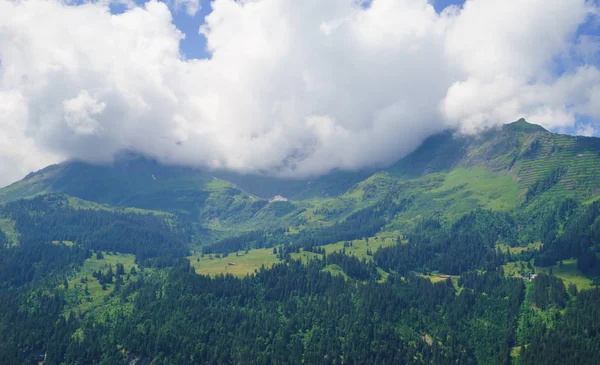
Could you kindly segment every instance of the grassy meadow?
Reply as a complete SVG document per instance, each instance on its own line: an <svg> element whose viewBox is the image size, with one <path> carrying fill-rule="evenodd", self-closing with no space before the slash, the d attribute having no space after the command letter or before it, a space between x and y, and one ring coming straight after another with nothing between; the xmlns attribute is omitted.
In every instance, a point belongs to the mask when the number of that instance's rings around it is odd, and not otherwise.
<svg viewBox="0 0 600 365"><path fill-rule="evenodd" d="M188 257L197 274L213 276L220 274L230 274L236 276L244 276L252 274L263 266L269 268L280 261L276 254L273 254L273 248L269 249L256 249L250 250L247 254L243 252L239 252L237 257L235 253L225 257L217 258L215 254L209 255L195 254Z"/></svg>
<svg viewBox="0 0 600 365"><path fill-rule="evenodd" d="M135 255L127 254L114 253L110 254L103 252L104 259L97 259L94 253L91 258L86 259L80 270L78 270L74 276L68 278L68 282L67 299L69 303L67 310L72 310L81 313L86 313L101 305L106 297L113 293L115 284L106 284L106 290L102 290L102 285L93 277L93 273L99 270L106 272L110 265L116 273L116 263L124 264L125 274L126 275L122 276L124 285L131 281L136 280L138 275L141 275L139 268L135 263ZM129 275L132 267L136 267L137 275ZM88 289L88 294L84 293L86 285Z"/></svg>
<svg viewBox="0 0 600 365"><path fill-rule="evenodd" d="M592 282L589 278L585 277L582 272L578 270L577 265L577 260L575 259L562 260L562 266L560 262L559 264L553 266L544 268L540 267L536 267L536 272L543 272L547 273L551 270L554 275L562 279L566 287L571 283L576 285L579 290L591 288Z"/></svg>
<svg viewBox="0 0 600 365"><path fill-rule="evenodd" d="M2 230L12 245L16 245L18 244L19 234L16 230L15 227L15 221L12 220L7 218L3 218L1 219L0 220L0 230Z"/></svg>

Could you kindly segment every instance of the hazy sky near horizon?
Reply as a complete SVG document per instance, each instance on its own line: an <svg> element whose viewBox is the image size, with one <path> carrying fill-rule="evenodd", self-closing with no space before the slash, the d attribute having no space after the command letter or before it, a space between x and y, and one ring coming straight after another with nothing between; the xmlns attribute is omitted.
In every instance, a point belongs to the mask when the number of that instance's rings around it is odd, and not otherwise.
<svg viewBox="0 0 600 365"><path fill-rule="evenodd" d="M333 169L352 169L390 164L416 148L427 136L452 127L468 134L523 118L557 132L598 136L600 129L600 9L598 0L369 0L169 0L165 2L122 0L77 1L65 0L0 0L0 185L4 185L46 165L73 158L94 162L108 162L121 150L135 151L164 162L300 177L323 174Z"/></svg>

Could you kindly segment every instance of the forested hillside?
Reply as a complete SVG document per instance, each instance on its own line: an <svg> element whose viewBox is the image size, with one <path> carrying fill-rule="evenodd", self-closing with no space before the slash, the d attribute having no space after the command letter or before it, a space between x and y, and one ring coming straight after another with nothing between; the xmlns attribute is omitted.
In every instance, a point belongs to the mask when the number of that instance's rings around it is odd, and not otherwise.
<svg viewBox="0 0 600 365"><path fill-rule="evenodd" d="M435 136L391 168L371 173L335 173L314 180L291 183L274 178L235 176L204 171L166 166L131 155L112 166L97 166L74 162L48 167L0 191L0 363L5 364L571 364L600 364L600 189L600 140L552 134L540 127L521 121L472 137L448 133ZM265 193L286 193L291 200L269 200Z"/></svg>

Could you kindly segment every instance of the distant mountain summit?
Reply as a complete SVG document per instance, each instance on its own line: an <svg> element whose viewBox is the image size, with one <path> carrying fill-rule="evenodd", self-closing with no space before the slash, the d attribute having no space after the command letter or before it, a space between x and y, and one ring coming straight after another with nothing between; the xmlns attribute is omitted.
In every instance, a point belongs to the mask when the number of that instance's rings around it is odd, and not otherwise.
<svg viewBox="0 0 600 365"><path fill-rule="evenodd" d="M524 191L531 186L553 174L559 175L555 183L563 195L590 196L600 194L600 138L565 135L552 133L538 125L532 124L521 119L500 128L492 129L475 136L463 136L447 132L430 137L416 150L390 168L390 173L401 178L412 178L438 172L448 172L456 168L480 168L496 173L512 175Z"/></svg>
<svg viewBox="0 0 600 365"><path fill-rule="evenodd" d="M506 124L503 127L503 129L508 130L514 132L529 133L542 132L551 133L545 129L541 126L536 124L528 123L523 117L517 121L512 123Z"/></svg>

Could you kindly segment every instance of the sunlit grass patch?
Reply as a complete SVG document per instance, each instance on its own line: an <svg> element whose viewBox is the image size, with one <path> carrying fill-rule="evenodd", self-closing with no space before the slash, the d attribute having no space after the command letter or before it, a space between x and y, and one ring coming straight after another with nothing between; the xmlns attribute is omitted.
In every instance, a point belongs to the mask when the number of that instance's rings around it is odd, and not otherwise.
<svg viewBox="0 0 600 365"><path fill-rule="evenodd" d="M569 259L567 260L563 260L561 266L560 261L558 264L551 267L543 268L545 267L536 267L536 272L542 272L549 273L551 268L554 275L562 279L566 286L571 283L576 285L579 290L591 288L593 282L583 274L577 267L577 259Z"/></svg>
<svg viewBox="0 0 600 365"><path fill-rule="evenodd" d="M238 253L238 257L235 253L230 254L226 257L222 257L218 258L216 254L204 254L196 254L188 257L197 274L214 276L220 274L230 274L236 276L243 276L252 274L263 266L268 269L280 261L277 254L274 254L272 248L268 249L256 249L250 250L247 254L242 251Z"/></svg>
<svg viewBox="0 0 600 365"><path fill-rule="evenodd" d="M123 286L129 282L137 279L137 276L141 274L139 268L135 263L135 256L130 254L123 254L117 253L109 254L104 251L102 259L98 259L96 254L85 260L81 269L77 272L75 276L69 278L68 282L69 288L66 293L68 304L65 310L73 310L80 313L85 313L102 304L104 298L113 293L115 285L114 280L112 284L106 284L104 290L97 279L93 277L93 273L98 271L107 272L111 266L115 273L117 263L122 264L125 270L125 275L122 275L123 282ZM133 266L135 267L136 275L129 275ZM87 286L87 295L85 289Z"/></svg>

